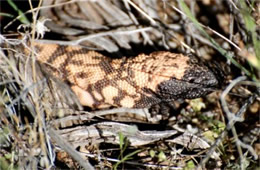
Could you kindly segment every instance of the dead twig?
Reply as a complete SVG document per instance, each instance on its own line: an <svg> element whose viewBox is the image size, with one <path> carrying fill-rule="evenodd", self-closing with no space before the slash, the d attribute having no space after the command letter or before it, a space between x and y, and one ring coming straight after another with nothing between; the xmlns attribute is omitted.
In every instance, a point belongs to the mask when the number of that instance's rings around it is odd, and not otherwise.
<svg viewBox="0 0 260 170"><path fill-rule="evenodd" d="M223 92L220 99L222 107L227 116L229 121L226 127L226 128L220 135L208 152L206 157L202 160L197 168L198 169L200 169L205 166L205 165L209 159L216 149L220 144L226 136L228 131L231 130L234 132L232 129L234 128L234 124L239 121L243 121L244 114L247 108L253 103L257 96L259 96L260 88L257 88L257 92L255 93L251 96L248 99L236 114L231 113L228 108L225 99L225 97L229 92L232 88L240 82L246 80L246 78L245 76L241 76L232 81L229 85ZM249 152L253 155L255 159L257 159L257 155L251 146L248 145L243 143L238 139L237 135L233 133L234 137L235 136L237 146L241 151L241 148L239 147L248 148ZM242 151L240 154L241 164L243 159Z"/></svg>
<svg viewBox="0 0 260 170"><path fill-rule="evenodd" d="M88 161L83 159L79 154L79 153L74 150L69 143L64 140L53 128L49 127L49 133L48 133L51 138L65 151L75 160L85 169L88 170L94 170L94 168Z"/></svg>

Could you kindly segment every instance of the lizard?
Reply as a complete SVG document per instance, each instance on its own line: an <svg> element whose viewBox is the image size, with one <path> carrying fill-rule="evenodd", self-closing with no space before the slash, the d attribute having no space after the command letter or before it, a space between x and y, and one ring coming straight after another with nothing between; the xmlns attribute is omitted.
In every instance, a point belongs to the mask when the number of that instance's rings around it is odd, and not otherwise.
<svg viewBox="0 0 260 170"><path fill-rule="evenodd" d="M153 52L148 55L144 54L140 54L134 57L123 57L119 59L113 59L101 54L101 53L78 46L53 44L49 43L36 43L34 45L38 61L45 66L52 75L69 84L72 90L76 95L83 106L87 106L93 109L102 109L112 107L141 108L148 108L161 102L167 102L179 99L189 99L198 98L211 92L214 88L218 86L219 82L215 75L210 69L200 62L193 56L174 53L166 51L161 51Z"/></svg>

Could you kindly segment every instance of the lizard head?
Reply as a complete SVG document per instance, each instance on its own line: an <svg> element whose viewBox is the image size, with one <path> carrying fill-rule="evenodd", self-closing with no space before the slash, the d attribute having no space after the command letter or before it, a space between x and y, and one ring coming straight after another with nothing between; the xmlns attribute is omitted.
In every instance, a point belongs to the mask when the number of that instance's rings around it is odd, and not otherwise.
<svg viewBox="0 0 260 170"><path fill-rule="evenodd" d="M204 96L209 93L214 91L219 87L221 83L220 81L221 81L214 72L208 67L197 60L194 60L192 57L184 70L184 73L182 77L183 78L177 79L174 77L169 80L163 82L158 85L158 93L162 99L168 100L177 99L191 99L200 97Z"/></svg>

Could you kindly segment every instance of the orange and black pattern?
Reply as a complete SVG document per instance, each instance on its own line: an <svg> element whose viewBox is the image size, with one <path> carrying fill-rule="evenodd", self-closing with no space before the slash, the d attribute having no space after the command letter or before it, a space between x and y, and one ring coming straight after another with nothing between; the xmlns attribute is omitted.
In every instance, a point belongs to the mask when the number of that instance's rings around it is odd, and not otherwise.
<svg viewBox="0 0 260 170"><path fill-rule="evenodd" d="M219 84L214 74L205 66L191 56L162 51L158 52L154 52L149 55L141 54L135 57L129 58L124 57L120 59L112 59L94 51L90 51L79 46L65 46L54 44L44 44L36 43L35 46L38 61L44 64L54 76L62 80L70 83L72 89L78 97L82 105L88 106L94 109L107 108L112 106L117 107L140 108L145 108L163 101L170 101L176 99L196 98L205 95Z"/></svg>

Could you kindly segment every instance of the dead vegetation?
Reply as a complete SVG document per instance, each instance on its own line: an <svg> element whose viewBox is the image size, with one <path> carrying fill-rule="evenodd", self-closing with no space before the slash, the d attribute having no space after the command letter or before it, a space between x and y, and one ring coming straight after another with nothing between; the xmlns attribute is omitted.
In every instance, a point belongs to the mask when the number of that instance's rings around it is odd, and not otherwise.
<svg viewBox="0 0 260 170"><path fill-rule="evenodd" d="M11 3L20 6L18 2L10 1L1 5L2 11L1 22L10 24L2 25L0 60L0 169L37 169L46 168L77 169L81 168L90 169L193 169L197 168L208 169L254 169L259 167L259 98L260 90L259 79L260 58L259 25L260 3L256 1L223 1L213 0L191 1L158 1L111 0L107 1L59 0L43 0L32 2L28 0L28 9L18 9L24 10L24 14L20 14L14 22L10 22L10 18L6 18L4 6L11 8ZM92 111L81 106L69 86L51 76L36 60L33 47L27 46L27 41L34 41L43 37L60 44L77 45L83 45L92 50L99 50L114 57L127 56L133 56L141 52L148 53L152 51L165 50L181 53L192 53L203 59L210 65L218 65L226 75L222 88L203 98L193 100L173 101L174 108L169 107L166 111L159 105L152 109L132 109L118 108L107 110ZM165 119L163 114L153 115L154 110L158 112L166 112L170 115ZM23 48L31 49L31 55L26 57L23 52ZM32 19L30 24L26 22L31 15Z"/></svg>

